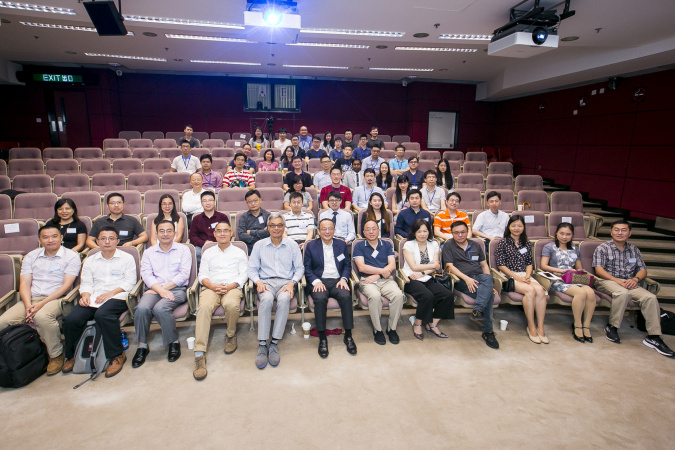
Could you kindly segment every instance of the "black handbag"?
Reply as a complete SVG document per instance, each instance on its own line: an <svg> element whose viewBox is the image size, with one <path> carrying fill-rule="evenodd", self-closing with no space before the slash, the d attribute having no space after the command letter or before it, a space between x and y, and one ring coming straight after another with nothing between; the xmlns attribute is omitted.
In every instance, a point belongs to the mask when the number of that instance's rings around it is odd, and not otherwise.
<svg viewBox="0 0 675 450"><path fill-rule="evenodd" d="M515 282L513 278L509 277L506 281L502 282L502 291L505 292L514 292L515 290Z"/></svg>
<svg viewBox="0 0 675 450"><path fill-rule="evenodd" d="M445 288L450 291L452 291L452 280L449 274L434 274L432 278L435 283L439 284Z"/></svg>

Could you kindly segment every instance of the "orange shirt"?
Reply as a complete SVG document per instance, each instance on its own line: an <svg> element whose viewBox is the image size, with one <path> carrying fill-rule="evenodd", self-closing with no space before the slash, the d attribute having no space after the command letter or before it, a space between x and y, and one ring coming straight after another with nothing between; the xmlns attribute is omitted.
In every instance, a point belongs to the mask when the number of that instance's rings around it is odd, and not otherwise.
<svg viewBox="0 0 675 450"><path fill-rule="evenodd" d="M454 222L461 221L466 223L467 227L470 227L470 222L467 214L464 212L458 210L454 219L450 217L450 214L448 210L446 210L439 213L435 216L434 223L434 227L438 227L442 233L449 234L451 233L451 226Z"/></svg>

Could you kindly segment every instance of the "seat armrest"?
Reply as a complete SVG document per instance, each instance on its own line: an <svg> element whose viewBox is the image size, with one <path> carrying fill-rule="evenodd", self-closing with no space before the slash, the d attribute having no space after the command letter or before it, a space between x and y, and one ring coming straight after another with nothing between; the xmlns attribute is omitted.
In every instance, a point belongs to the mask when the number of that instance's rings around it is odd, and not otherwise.
<svg viewBox="0 0 675 450"><path fill-rule="evenodd" d="M507 279L507 278L500 273L500 272L495 269L491 269L491 273L493 277L494 283L494 288L497 292L500 296L501 295L502 287L502 283L508 280Z"/></svg>
<svg viewBox="0 0 675 450"><path fill-rule="evenodd" d="M648 277L647 277L642 281L644 281L645 287L648 291L655 295L657 295L660 290L661 287L660 283L659 283Z"/></svg>
<svg viewBox="0 0 675 450"><path fill-rule="evenodd" d="M14 290L10 290L7 294L0 298L0 309L3 308L11 302L13 301L11 300L16 300L18 292ZM14 306L12 305L14 304L10 305L8 306Z"/></svg>
<svg viewBox="0 0 675 450"><path fill-rule="evenodd" d="M62 315L65 315L64 309L65 305L69 303L73 303L79 296L79 284L64 296L58 299L59 308Z"/></svg>
<svg viewBox="0 0 675 450"><path fill-rule="evenodd" d="M134 318L135 308L139 301L139 296L140 298L143 282L144 281L139 280L129 293L126 300L127 306L132 319Z"/></svg>
<svg viewBox="0 0 675 450"><path fill-rule="evenodd" d="M543 290L549 291L551 288L552 283L553 285L553 281L546 277L542 275L541 271L542 270L538 269L533 272L532 277L545 289Z"/></svg>

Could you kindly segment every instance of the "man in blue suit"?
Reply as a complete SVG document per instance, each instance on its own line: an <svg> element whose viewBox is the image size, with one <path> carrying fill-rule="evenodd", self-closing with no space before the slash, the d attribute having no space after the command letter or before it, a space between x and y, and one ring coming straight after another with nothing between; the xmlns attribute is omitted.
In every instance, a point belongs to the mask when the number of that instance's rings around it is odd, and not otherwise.
<svg viewBox="0 0 675 450"><path fill-rule="evenodd" d="M343 341L349 353L353 355L357 353L357 348L352 337L353 319L353 308L348 281L351 274L351 263L347 244L339 239L333 239L335 225L331 219L326 218L319 222L319 234L321 239L313 240L306 244L304 261L306 278L308 282L307 294L312 296L314 303L316 326L320 338L318 350L319 355L323 358L328 357L328 350L326 334L326 323L327 303L329 298L335 298L339 303L345 332Z"/></svg>

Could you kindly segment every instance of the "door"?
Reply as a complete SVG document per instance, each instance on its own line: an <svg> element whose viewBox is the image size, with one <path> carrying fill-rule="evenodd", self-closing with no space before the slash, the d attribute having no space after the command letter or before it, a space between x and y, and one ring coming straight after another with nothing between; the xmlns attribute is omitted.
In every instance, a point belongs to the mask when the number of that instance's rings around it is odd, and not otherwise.
<svg viewBox="0 0 675 450"><path fill-rule="evenodd" d="M82 91L54 91L53 95L55 116L53 121L50 117L50 131L54 137L58 136L58 141L56 146L63 147L68 147L74 149L78 147L90 147L91 143L86 93Z"/></svg>

